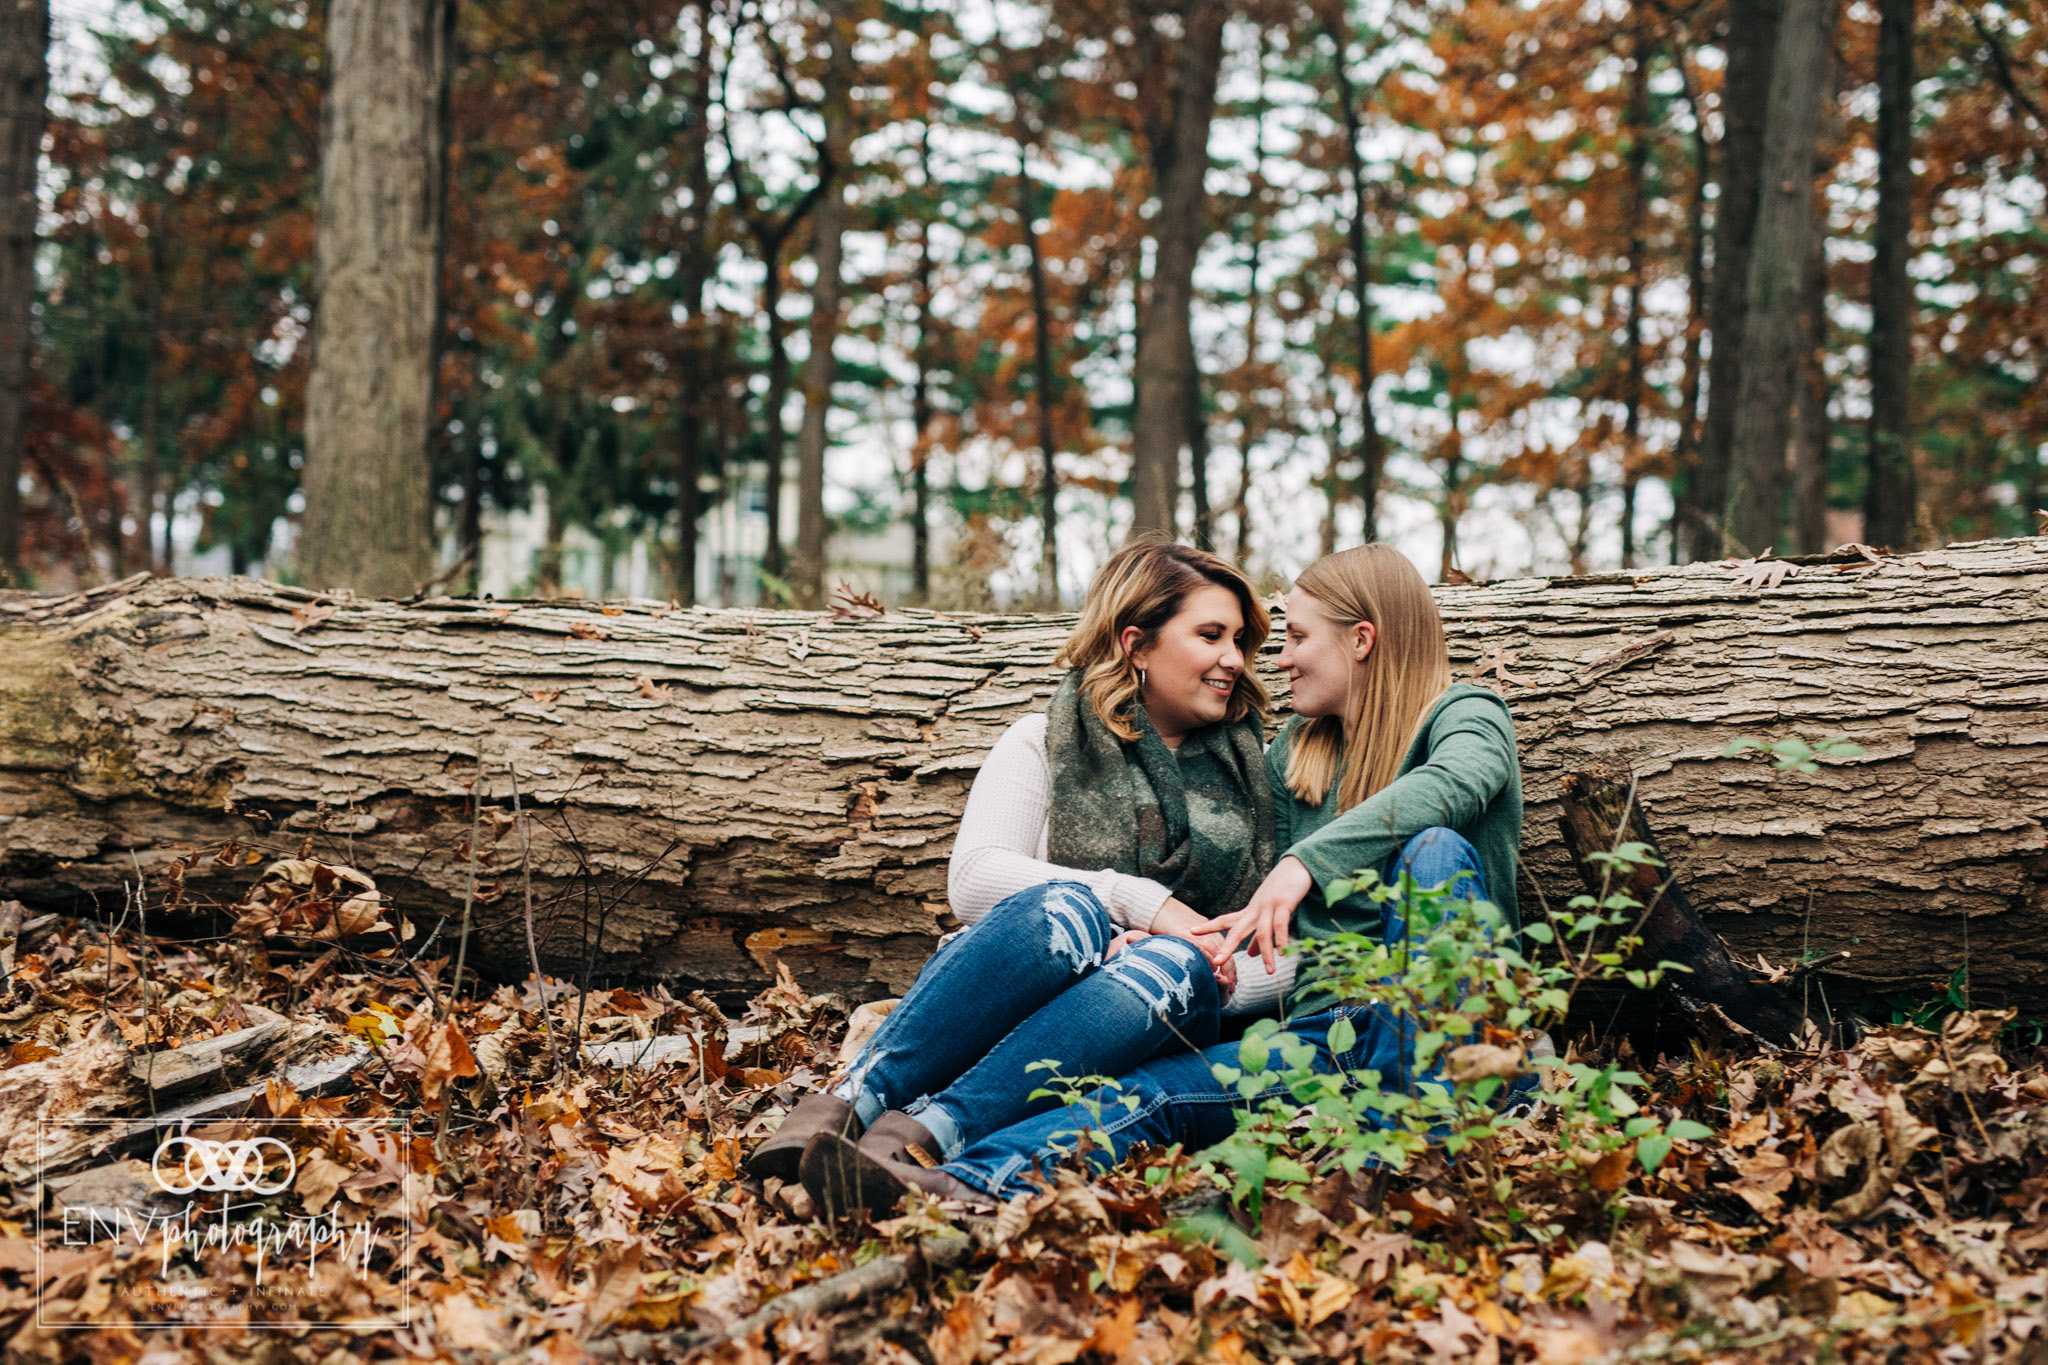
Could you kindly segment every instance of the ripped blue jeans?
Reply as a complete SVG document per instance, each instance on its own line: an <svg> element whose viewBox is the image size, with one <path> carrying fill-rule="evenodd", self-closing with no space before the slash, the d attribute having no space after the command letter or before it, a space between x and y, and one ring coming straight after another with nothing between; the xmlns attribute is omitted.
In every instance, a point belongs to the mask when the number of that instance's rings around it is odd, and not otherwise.
<svg viewBox="0 0 2048 1365"><path fill-rule="evenodd" d="M1046 883L1009 897L937 952L832 1093L851 1103L865 1125L890 1108L905 1110L927 1127L941 1150L931 1155L947 1161L987 1135L1058 1105L1054 1098L1029 1100L1031 1092L1049 1084L1052 1073L1029 1065L1051 1059L1065 1077L1118 1076L1158 1055L1210 1046L1220 1030L1221 994L1206 959L1189 940L1156 935L1125 947L1105 964L1101 955L1120 930L1084 883Z"/></svg>

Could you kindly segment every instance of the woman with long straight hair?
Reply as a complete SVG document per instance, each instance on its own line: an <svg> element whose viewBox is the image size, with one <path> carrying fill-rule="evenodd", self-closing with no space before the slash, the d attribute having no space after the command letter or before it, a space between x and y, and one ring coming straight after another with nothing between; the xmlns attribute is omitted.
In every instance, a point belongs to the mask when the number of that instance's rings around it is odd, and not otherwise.
<svg viewBox="0 0 2048 1365"><path fill-rule="evenodd" d="M1373 544L1322 558L1302 573L1286 604L1286 644L1277 662L1290 679L1294 715L1265 755L1276 793L1276 836L1283 855L1243 907L1192 926L1214 962L1246 961L1272 971L1291 938L1314 940L1352 932L1390 941L1406 932L1398 901L1391 916L1362 892L1331 901L1321 892L1370 868L1391 885L1405 872L1420 887L1449 887L1456 897L1491 900L1517 928L1514 869L1522 816L1522 792L1512 721L1501 698L1482 687L1452 683L1440 615L1421 574L1391 546ZM862 1186L868 1208L884 1208L909 1187L979 1203L1030 1189L1031 1171L1078 1127L1109 1138L1090 1158L1105 1167L1139 1142L1203 1148L1229 1135L1247 1098L1218 1080L1212 1067L1235 1065L1236 1043L1154 1058L1092 1097L1094 1112L1048 1111L991 1134L935 1170L900 1162L870 1162ZM1346 1002L1333 982L1319 978L1310 957L1285 997L1289 1031L1315 1048L1317 1068L1349 1077L1365 1071L1404 1077L1412 1068L1414 1028L1380 1007ZM1351 1020L1355 1044L1334 1053L1327 1042L1338 1019ZM1232 957L1248 941L1255 951L1247 958Z"/></svg>
<svg viewBox="0 0 2048 1365"><path fill-rule="evenodd" d="M1060 659L1070 668L1043 712L1019 719L997 742L974 782L949 864L949 903L968 928L941 945L908 993L830 1091L806 1096L748 1160L750 1174L801 1179L827 1210L867 1201L852 1154L879 1161L943 1160L1055 1101L1028 1097L1047 1081L1032 1065L1052 1060L1067 1077L1117 1074L1167 1050L1203 1047L1216 1040L1222 1011L1273 1011L1290 979L1291 964L1209 955L1222 933L1200 942L1193 926L1243 907L1271 867L1275 851L1273 795L1261 737L1269 699L1248 664L1269 632L1269 618L1240 572L1207 551L1147 540L1123 549L1099 572ZM838 1161L813 1160L826 1138Z"/></svg>

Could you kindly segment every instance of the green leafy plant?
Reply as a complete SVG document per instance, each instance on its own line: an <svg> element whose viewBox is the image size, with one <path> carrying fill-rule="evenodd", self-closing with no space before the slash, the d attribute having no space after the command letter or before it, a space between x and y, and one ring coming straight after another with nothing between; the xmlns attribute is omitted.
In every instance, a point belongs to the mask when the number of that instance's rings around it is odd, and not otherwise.
<svg viewBox="0 0 2048 1365"><path fill-rule="evenodd" d="M1432 1146L1472 1170L1469 1188L1491 1206L1474 1214L1505 1238L1531 1229L1513 1203L1513 1183L1497 1162L1500 1137L1519 1118L1504 1101L1521 1094L1550 1108L1562 1138L1557 1175L1591 1184L1602 1157L1633 1144L1634 1161L1654 1172L1677 1142L1707 1136L1703 1124L1658 1119L1638 1097L1645 1079L1617 1065L1529 1055L1535 1034L1563 1022L1584 985L1609 980L1648 990L1683 964L1634 965L1645 907L1622 888L1619 873L1658 862L1648 845L1632 843L1590 857L1604 872L1600 894L1581 894L1514 935L1496 906L1403 877L1391 885L1369 870L1327 889L1332 901L1360 894L1405 917L1405 933L1390 943L1350 934L1302 945L1302 969L1361 1009L1330 1027L1326 1055L1343 1060L1367 1028L1384 1066L1331 1070L1308 1042L1267 1019L1247 1030L1235 1066L1217 1066L1216 1075L1246 1100L1235 1133L1203 1157L1235 1202L1255 1215L1269 1194L1292 1194L1331 1173L1405 1168Z"/></svg>
<svg viewBox="0 0 2048 1365"><path fill-rule="evenodd" d="M1113 1144L1104 1125L1104 1115L1113 1104L1122 1106L1128 1113L1140 1104L1139 1096L1123 1093L1120 1083L1113 1078L1098 1075L1067 1077L1056 1060L1046 1059L1027 1064L1026 1073L1047 1072L1046 1084L1032 1090L1026 1099L1054 1098L1070 1112L1077 1111L1087 1116L1091 1122L1075 1129L1055 1131L1051 1136L1053 1149L1063 1155L1085 1155L1090 1149L1113 1150ZM1061 1147L1060 1141L1074 1139L1072 1147Z"/></svg>

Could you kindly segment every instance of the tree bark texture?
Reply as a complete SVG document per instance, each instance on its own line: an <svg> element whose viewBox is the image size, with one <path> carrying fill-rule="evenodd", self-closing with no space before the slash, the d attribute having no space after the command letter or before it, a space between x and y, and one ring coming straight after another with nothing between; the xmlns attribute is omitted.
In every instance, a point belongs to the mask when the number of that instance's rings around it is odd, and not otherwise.
<svg viewBox="0 0 2048 1365"><path fill-rule="evenodd" d="M0 582L6 582L20 565L21 519L19 484L26 433L26 413L31 366L35 244L38 212L37 177L46 115L50 13L47 0L0 0Z"/></svg>
<svg viewBox="0 0 2048 1365"><path fill-rule="evenodd" d="M825 463L843 293L842 269L843 239L848 220L847 187L852 177L851 150L853 135L853 17L841 6L829 6L830 48L821 112L826 130L818 177L827 188L814 213L812 258L816 272L809 330L809 349L801 376L804 407L797 445L797 543L791 566L791 584L797 606L816 608L823 602L827 531L823 498Z"/></svg>
<svg viewBox="0 0 2048 1365"><path fill-rule="evenodd" d="M432 492L428 446L434 391L445 142L445 92L451 58L454 0L335 0L327 18L330 85L325 112L316 247L316 320L306 396L304 494L299 550L300 576L310 584L381 595L405 595L433 574Z"/></svg>
<svg viewBox="0 0 2048 1365"><path fill-rule="evenodd" d="M1723 132L1717 152L1718 188L1713 235L1713 264L1708 296L1707 325L1711 343L1707 372L1708 394L1697 459L1683 502L1682 522L1691 559L1716 558L1728 552L1726 528L1737 395L1743 372L1749 260L1756 222L1766 103L1770 92L1775 45L1784 0L1729 0L1724 43L1727 65L1722 98Z"/></svg>
<svg viewBox="0 0 2048 1365"><path fill-rule="evenodd" d="M1881 0L1878 64L1879 109L1877 122L1878 196L1871 278L1870 380L1871 399L1865 504L1865 542L1893 548L1910 548L1916 517L1917 492L1911 445L1910 401L1911 347L1915 316L1913 284L1908 272L1913 193L1912 148L1915 0Z"/></svg>
<svg viewBox="0 0 2048 1365"><path fill-rule="evenodd" d="M1803 318L1809 245L1815 229L1813 165L1820 132L1823 96L1830 91L1833 0L1785 0L1772 67L1755 228L1750 250L1741 375L1737 390L1729 468L1728 535L1738 548L1753 556L1775 549L1784 527L1788 443L1807 327Z"/></svg>
<svg viewBox="0 0 2048 1365"><path fill-rule="evenodd" d="M473 960L526 974L514 768L527 815L541 955L551 972L573 977L594 947L604 977L663 977L726 990L767 981L778 957L806 984L870 996L901 991L946 927L946 858L975 768L1009 722L1046 704L1071 615L969 616L906 610L855 622L806 613L435 599L409 608L240 580L137 580L66 599L0 594L0 896L48 910L117 909L137 868L159 894L177 873L185 904L232 904L266 861L300 852L359 868L449 952L467 883L472 786L484 799ZM1524 914L1563 904L1581 885L1558 833L1560 781L1572 772L1632 772L1678 879L1733 950L1784 967L1807 953L1850 952L1830 990L1921 989L1966 961L1980 997L2041 995L2048 973L2048 538L1969 544L1883 564L1814 562L1761 593L1713 565L1439 588L1456 676L1500 688L1515 715L1526 791ZM1722 752L1737 737L1816 739L1841 732L1864 748L1805 775Z"/></svg>
<svg viewBox="0 0 2048 1365"><path fill-rule="evenodd" d="M1221 0L1190 0L1185 8L1171 124L1153 233L1155 252L1151 284L1141 324L1135 368L1136 408L1133 447L1133 532L1176 532L1181 448L1186 439L1187 397L1194 362L1189 327L1195 262L1206 230L1205 180L1209 162L1208 144L1221 59L1225 8Z"/></svg>

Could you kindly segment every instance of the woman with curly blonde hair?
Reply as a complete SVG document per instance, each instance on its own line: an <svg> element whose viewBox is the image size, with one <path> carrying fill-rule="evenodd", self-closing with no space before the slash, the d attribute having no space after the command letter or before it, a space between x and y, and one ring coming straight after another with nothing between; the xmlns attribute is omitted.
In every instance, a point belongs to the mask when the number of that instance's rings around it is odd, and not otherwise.
<svg viewBox="0 0 2048 1365"><path fill-rule="evenodd" d="M1273 1009L1287 986L1288 969L1246 955L1212 964L1207 955L1222 936L1196 937L1193 925L1243 908L1275 856L1273 799L1260 728L1270 703L1249 665L1270 625L1243 574L1211 553L1145 540L1118 552L1099 573L1059 659L1070 668L1043 712L1021 718L1000 738L975 779L949 865L949 903L967 929L942 944L898 1007L829 1091L805 1097L747 1163L755 1176L798 1176L827 1210L872 1203L862 1175L882 1163L916 1165L913 1149L941 1163L988 1134L1055 1103L1028 1097L1045 1082L1031 1065L1053 1060L1065 1076L1115 1075L1159 1054L1213 1043L1223 1013Z"/></svg>

